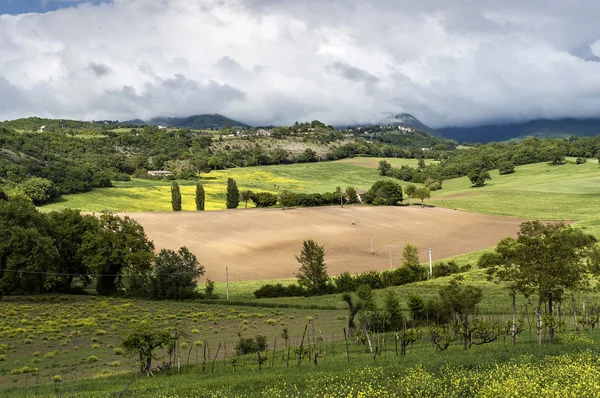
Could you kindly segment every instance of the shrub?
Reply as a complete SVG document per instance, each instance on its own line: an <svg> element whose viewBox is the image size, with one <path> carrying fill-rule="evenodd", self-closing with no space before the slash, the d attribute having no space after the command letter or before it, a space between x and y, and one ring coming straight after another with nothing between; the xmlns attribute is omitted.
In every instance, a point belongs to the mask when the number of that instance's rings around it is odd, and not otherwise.
<svg viewBox="0 0 600 398"><path fill-rule="evenodd" d="M92 355L93 356L88 356L87 361L91 363L96 362L100 359L96 356Z"/></svg>
<svg viewBox="0 0 600 398"><path fill-rule="evenodd" d="M270 284L264 285L254 292L254 296L257 298L265 298L288 297L294 297L307 296L308 292L303 288L296 284L292 284L287 286L283 286L280 282L276 284Z"/></svg>
<svg viewBox="0 0 600 398"><path fill-rule="evenodd" d="M256 351L266 351L266 336L258 335L254 338L244 338L240 336L239 340L235 346L236 354L239 355L243 355L251 353L256 353Z"/></svg>
<svg viewBox="0 0 600 398"><path fill-rule="evenodd" d="M354 277L348 272L344 272L333 279L333 284L334 282L336 292L341 293L354 291L356 287L356 283Z"/></svg>
<svg viewBox="0 0 600 398"><path fill-rule="evenodd" d="M460 267L452 260L447 263L442 262L436 263L433 267L433 277L435 278L447 276L455 274L469 271L472 267L468 264L462 267Z"/></svg>
<svg viewBox="0 0 600 398"><path fill-rule="evenodd" d="M251 199L257 207L262 208L270 207L276 205L277 201L277 196L274 194L266 192L259 192L254 195Z"/></svg>
<svg viewBox="0 0 600 398"><path fill-rule="evenodd" d="M59 375L54 375L52 378L52 382L55 383L60 383L62 381L62 377Z"/></svg>
<svg viewBox="0 0 600 398"><path fill-rule="evenodd" d="M578 157L576 160L576 164L583 164L587 162L587 159L582 157Z"/></svg>

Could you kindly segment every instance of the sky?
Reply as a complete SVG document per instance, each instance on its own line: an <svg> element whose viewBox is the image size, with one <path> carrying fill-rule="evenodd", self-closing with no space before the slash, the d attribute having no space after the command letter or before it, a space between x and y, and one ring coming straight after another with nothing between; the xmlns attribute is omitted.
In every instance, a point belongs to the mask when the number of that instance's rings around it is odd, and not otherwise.
<svg viewBox="0 0 600 398"><path fill-rule="evenodd" d="M459 126L547 118L600 116L600 2L594 0L311 0L0 0L0 120L32 116L94 120L115 120L217 113L254 125L287 124L317 119L329 124L380 123L399 113L409 113L432 127Z"/></svg>

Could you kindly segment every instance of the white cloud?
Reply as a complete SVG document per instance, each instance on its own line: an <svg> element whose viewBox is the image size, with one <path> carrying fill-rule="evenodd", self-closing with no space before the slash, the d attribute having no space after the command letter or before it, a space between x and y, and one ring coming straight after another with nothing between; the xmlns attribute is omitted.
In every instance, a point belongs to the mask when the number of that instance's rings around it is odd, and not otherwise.
<svg viewBox="0 0 600 398"><path fill-rule="evenodd" d="M93 119L186 115L216 111L252 124L275 124L316 119L335 124L376 121L391 113L409 112L432 126L469 124L506 119L517 120L539 117L597 116L600 103L600 29L595 17L600 11L600 2L581 0L575 8L560 0L449 2L442 0L407 1L311 0L302 1L248 0L227 1L205 0L115 0L111 3L87 4L48 13L0 17L0 119L31 115Z"/></svg>

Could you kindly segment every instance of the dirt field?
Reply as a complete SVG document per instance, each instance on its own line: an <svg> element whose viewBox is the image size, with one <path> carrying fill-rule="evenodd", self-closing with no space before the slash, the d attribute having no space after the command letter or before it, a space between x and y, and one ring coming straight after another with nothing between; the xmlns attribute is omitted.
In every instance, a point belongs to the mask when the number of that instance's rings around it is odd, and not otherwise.
<svg viewBox="0 0 600 398"><path fill-rule="evenodd" d="M325 246L328 271L331 276L346 271L354 273L370 270L390 269L390 245L393 267L401 266L401 251L408 241L419 248L421 261L428 261L427 248L432 247L434 260L491 247L507 235L516 236L521 219L463 212L440 208L402 207L347 207L335 207L288 209L242 209L223 211L166 213L127 213L142 224L158 250L162 248L177 249L181 246L187 246L205 267L207 277L216 281L225 281L225 267L229 267L230 281L283 278L293 277L299 266L294 256L299 254L304 239L313 239ZM371 232L375 254L371 254Z"/></svg>

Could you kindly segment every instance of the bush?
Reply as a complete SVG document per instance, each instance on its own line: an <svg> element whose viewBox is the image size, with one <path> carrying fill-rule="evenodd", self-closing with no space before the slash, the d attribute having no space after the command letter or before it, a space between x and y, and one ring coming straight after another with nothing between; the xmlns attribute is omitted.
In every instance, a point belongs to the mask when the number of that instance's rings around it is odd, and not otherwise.
<svg viewBox="0 0 600 398"><path fill-rule="evenodd" d="M587 159L582 157L578 157L576 160L576 164L583 164L587 162Z"/></svg>
<svg viewBox="0 0 600 398"><path fill-rule="evenodd" d="M256 353L258 351L266 351L266 336L258 335L254 338L244 338L240 336L239 340L235 346L236 354L239 355L243 355L252 353Z"/></svg>
<svg viewBox="0 0 600 398"><path fill-rule="evenodd" d="M442 262L434 264L433 269L433 277L436 278L448 276L455 274L469 271L472 267L468 264L462 267L460 267L452 260L447 263Z"/></svg>
<svg viewBox="0 0 600 398"><path fill-rule="evenodd" d="M336 292L341 293L354 291L356 287L356 281L354 277L348 272L343 272L343 273L333 278L333 282L335 287Z"/></svg>
<svg viewBox="0 0 600 398"><path fill-rule="evenodd" d="M284 191L280 194L279 199L280 203L285 207L311 207L338 204L340 203L340 194L336 192L322 194L316 193L311 194L295 193L287 191Z"/></svg>
<svg viewBox="0 0 600 398"><path fill-rule="evenodd" d="M265 298L288 297L295 297L308 296L308 292L303 288L296 284L292 284L287 286L283 286L280 282L276 284L269 284L261 286L260 288L253 293L256 298Z"/></svg>
<svg viewBox="0 0 600 398"><path fill-rule="evenodd" d="M270 207L276 205L277 201L277 196L274 194L266 192L259 192L254 195L251 199L257 207L262 208Z"/></svg>
<svg viewBox="0 0 600 398"><path fill-rule="evenodd" d="M355 286L363 285L367 285L371 287L371 289L379 289L385 287L383 280L380 273L376 271L369 271L361 273L355 276Z"/></svg>

